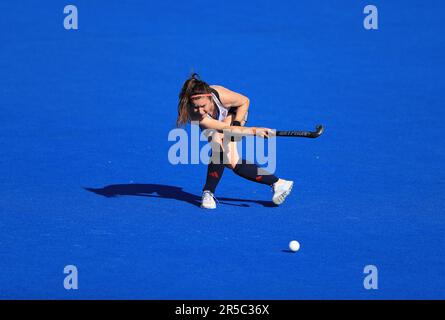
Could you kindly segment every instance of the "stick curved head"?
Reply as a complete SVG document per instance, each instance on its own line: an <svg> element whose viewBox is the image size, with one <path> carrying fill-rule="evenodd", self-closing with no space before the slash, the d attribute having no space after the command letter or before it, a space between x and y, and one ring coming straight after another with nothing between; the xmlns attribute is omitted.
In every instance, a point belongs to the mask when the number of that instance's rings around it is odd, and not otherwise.
<svg viewBox="0 0 445 320"><path fill-rule="evenodd" d="M321 135L324 131L324 129L323 125L320 124L316 126L316 131L314 132L314 136L317 137Z"/></svg>

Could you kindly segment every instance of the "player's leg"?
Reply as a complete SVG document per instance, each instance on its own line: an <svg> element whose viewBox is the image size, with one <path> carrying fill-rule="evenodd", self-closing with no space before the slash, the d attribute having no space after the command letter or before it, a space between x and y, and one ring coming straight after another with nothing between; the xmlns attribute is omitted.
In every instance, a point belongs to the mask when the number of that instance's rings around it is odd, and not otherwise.
<svg viewBox="0 0 445 320"><path fill-rule="evenodd" d="M240 158L238 151L236 142L224 142L224 149L227 150L227 157L229 161L229 165L232 169L234 173L242 177L251 181L271 186L279 180L279 178L263 169L259 167L256 164Z"/></svg>
<svg viewBox="0 0 445 320"><path fill-rule="evenodd" d="M281 204L290 193L293 186L293 181L289 181L282 179L280 179L271 173L268 172L264 169L259 167L256 164L240 158L237 147L236 142L228 142L226 138L226 142L223 143L224 149L227 150L227 157L230 162L229 166L231 167L234 173L242 177L251 181L271 186L273 189L274 194L272 200L276 204Z"/></svg>
<svg viewBox="0 0 445 320"><path fill-rule="evenodd" d="M205 185L204 184L201 206L202 208L211 209L216 208L216 204L214 195L216 188L220 181L223 174L225 168L224 153L222 147L222 134L218 133L214 133L210 139L210 143L212 148L212 152L207 169L207 173Z"/></svg>
<svg viewBox="0 0 445 320"><path fill-rule="evenodd" d="M223 134L215 132L209 137L209 142L211 145L212 151L211 158L208 165L207 170L206 182L203 188L201 207L208 209L216 209L216 203L214 194L219 183L222 177L225 167L228 162L225 158L226 155L223 149ZM230 114L230 115L222 121L228 124L232 123L234 114Z"/></svg>
<svg viewBox="0 0 445 320"><path fill-rule="evenodd" d="M225 166L224 165L224 154L221 146L222 142L222 137L221 139L222 134L216 133L212 136L212 140L210 143L212 148L211 155L207 169L206 183L205 184L203 190L207 190L215 193L216 188L223 174Z"/></svg>

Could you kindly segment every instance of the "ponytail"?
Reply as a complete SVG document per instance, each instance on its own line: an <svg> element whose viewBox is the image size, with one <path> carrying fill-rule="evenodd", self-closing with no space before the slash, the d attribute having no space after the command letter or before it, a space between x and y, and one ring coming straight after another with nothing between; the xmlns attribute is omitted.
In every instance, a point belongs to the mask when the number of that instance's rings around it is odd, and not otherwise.
<svg viewBox="0 0 445 320"><path fill-rule="evenodd" d="M182 126L191 121L191 118L189 106L191 96L197 94L202 94L211 93L210 88L208 84L200 79L198 73L193 73L184 83L179 96L178 111L178 115L176 123L177 127Z"/></svg>

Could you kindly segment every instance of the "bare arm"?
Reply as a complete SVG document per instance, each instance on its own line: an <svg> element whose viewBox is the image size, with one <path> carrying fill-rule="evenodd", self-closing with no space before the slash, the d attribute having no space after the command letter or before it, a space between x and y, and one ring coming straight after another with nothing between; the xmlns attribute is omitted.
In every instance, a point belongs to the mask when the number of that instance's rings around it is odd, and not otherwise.
<svg viewBox="0 0 445 320"><path fill-rule="evenodd" d="M200 122L200 126L205 129L212 129L222 133L234 135L243 135L241 136L256 135L265 138L269 137L273 132L271 129L265 128L252 127L232 126L228 124L221 121L216 120L212 118L204 117Z"/></svg>

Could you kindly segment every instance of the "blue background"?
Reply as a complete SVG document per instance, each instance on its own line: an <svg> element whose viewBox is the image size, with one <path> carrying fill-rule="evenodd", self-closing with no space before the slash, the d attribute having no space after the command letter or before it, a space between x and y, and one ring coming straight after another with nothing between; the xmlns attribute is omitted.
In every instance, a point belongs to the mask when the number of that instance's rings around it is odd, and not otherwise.
<svg viewBox="0 0 445 320"><path fill-rule="evenodd" d="M363 9L369 1L289 1L157 1L75 0L79 13L79 30L64 30L64 3L57 1L1 1L0 11L0 298L51 299L445 299L444 256L445 155L444 130L444 1L372 1L379 9L379 30L368 31L363 28ZM251 101L249 124L281 129L312 129L316 123L324 123L327 132L318 139L277 139L278 176L296 181L292 194L281 207L271 207L269 188L241 179L227 169L216 194L220 201L216 211L205 211L198 207L206 170L206 165L171 165L168 161L168 132L175 126L178 91L192 69L210 84L219 84L247 95ZM371 263L379 269L379 290L368 291L363 288L363 268ZM72 263L79 269L79 290L65 291L63 268ZM302 244L299 253L287 253L287 243L295 238Z"/></svg>

